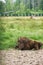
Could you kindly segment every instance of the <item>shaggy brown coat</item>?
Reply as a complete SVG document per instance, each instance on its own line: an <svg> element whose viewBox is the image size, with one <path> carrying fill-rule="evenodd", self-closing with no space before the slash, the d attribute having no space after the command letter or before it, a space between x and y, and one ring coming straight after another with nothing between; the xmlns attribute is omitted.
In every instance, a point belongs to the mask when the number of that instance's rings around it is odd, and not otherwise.
<svg viewBox="0 0 43 65"><path fill-rule="evenodd" d="M19 44L15 47L21 50L29 50L33 49L37 50L40 49L41 45L42 47L42 43L40 42L34 41L29 39L25 37L20 37L17 42Z"/></svg>

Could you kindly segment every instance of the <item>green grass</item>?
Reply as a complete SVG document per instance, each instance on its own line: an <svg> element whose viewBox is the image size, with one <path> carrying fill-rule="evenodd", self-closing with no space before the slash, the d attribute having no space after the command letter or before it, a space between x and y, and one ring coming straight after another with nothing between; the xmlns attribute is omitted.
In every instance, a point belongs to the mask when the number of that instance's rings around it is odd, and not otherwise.
<svg viewBox="0 0 43 65"><path fill-rule="evenodd" d="M1 20L2 18L2 22L5 29L5 32L4 32L2 37L0 37L1 41L0 49L3 49L14 48L17 43L17 39L21 36L23 36L24 38L24 36L31 39L36 40L43 42L43 19L38 19L34 20L36 19L23 18L9 17L2 17Z"/></svg>

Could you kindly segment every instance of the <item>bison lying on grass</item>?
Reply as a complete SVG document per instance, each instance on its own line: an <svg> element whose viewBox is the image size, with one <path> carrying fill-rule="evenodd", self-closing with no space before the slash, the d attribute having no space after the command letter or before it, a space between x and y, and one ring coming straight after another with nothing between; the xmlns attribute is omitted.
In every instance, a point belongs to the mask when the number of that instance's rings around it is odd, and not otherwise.
<svg viewBox="0 0 43 65"><path fill-rule="evenodd" d="M20 37L17 42L19 44L14 48L17 48L21 50L29 50L33 49L37 50L40 49L43 44L40 42L34 41L29 39L25 37Z"/></svg>

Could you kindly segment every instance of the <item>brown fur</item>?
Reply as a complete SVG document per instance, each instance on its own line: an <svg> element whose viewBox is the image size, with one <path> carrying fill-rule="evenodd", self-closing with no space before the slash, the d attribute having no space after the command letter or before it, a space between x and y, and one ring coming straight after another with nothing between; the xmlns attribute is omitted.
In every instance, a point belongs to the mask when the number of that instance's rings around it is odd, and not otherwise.
<svg viewBox="0 0 43 65"><path fill-rule="evenodd" d="M21 37L18 39L18 43L17 41L18 45L15 47L21 50L30 50L34 48L36 50L41 49L39 48L43 45L42 44L41 42L34 41L29 39L25 37Z"/></svg>

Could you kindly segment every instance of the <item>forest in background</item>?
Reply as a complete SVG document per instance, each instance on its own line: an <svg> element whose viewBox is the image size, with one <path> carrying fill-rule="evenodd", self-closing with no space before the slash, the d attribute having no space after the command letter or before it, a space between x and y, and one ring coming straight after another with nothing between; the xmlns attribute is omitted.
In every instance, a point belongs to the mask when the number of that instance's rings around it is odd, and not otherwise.
<svg viewBox="0 0 43 65"><path fill-rule="evenodd" d="M16 1L12 0L5 0L6 2L7 3L2 3L4 2L0 1L0 17L1 15L4 16L2 15L9 16L29 16L34 15L39 16L43 16L43 0L14 0Z"/></svg>

